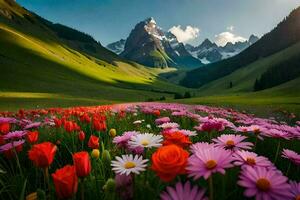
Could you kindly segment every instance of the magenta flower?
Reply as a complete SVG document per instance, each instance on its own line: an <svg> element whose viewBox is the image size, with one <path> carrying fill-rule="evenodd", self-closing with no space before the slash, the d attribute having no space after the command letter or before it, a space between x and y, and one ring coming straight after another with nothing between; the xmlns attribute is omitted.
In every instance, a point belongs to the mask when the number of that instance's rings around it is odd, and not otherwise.
<svg viewBox="0 0 300 200"><path fill-rule="evenodd" d="M128 176L124 174L123 175L117 174L116 174L115 178L116 186L116 190L122 199L127 200L132 199L133 195L133 181L132 176Z"/></svg>
<svg viewBox="0 0 300 200"><path fill-rule="evenodd" d="M204 196L205 192L205 190L201 189L197 186L191 186L190 182L188 181L184 184L183 184L180 182L177 183L174 188L168 186L164 192L160 194L161 200L208 200L208 198Z"/></svg>
<svg viewBox="0 0 300 200"><path fill-rule="evenodd" d="M213 148L215 145L211 143L203 142L199 142L197 143L193 144L190 146L190 150L192 153L196 153L195 152L210 148Z"/></svg>
<svg viewBox="0 0 300 200"><path fill-rule="evenodd" d="M31 123L25 126L24 129L26 130L27 129L31 129L40 127L41 123L42 122L33 122L35 123Z"/></svg>
<svg viewBox="0 0 300 200"><path fill-rule="evenodd" d="M295 164L300 166L300 154L297 153L291 150L287 149L283 149L282 153L282 157L285 158L289 159L289 160Z"/></svg>
<svg viewBox="0 0 300 200"><path fill-rule="evenodd" d="M244 196L249 197L254 197L258 200L287 200L292 198L292 195L290 191L291 186L287 182L287 177L283 176L281 172L276 170L269 170L264 167L244 167L239 178L238 185L247 188L244 192Z"/></svg>
<svg viewBox="0 0 300 200"><path fill-rule="evenodd" d="M5 123L15 123L18 121L14 118L6 117L0 117L0 124Z"/></svg>
<svg viewBox="0 0 300 200"><path fill-rule="evenodd" d="M5 144L1 146L0 147L0 153L11 149L18 146L23 144L24 142L25 144L25 140L20 140L18 141L13 141L9 143Z"/></svg>
<svg viewBox="0 0 300 200"><path fill-rule="evenodd" d="M293 196L293 199L298 200L300 200L300 183L294 182L296 181L291 181L290 184L291 188L291 192Z"/></svg>
<svg viewBox="0 0 300 200"><path fill-rule="evenodd" d="M10 132L3 136L3 137L5 140L20 139L25 135L28 133L25 131L12 131L14 132Z"/></svg>
<svg viewBox="0 0 300 200"><path fill-rule="evenodd" d="M163 118L159 118L155 120L155 122L158 126L159 125L170 122L171 121L169 117L161 117Z"/></svg>
<svg viewBox="0 0 300 200"><path fill-rule="evenodd" d="M242 166L261 167L265 167L274 169L275 168L271 161L269 161L266 157L260 156L259 156L255 153L247 151L241 150L243 151L238 151L233 154L234 161L234 165L238 166Z"/></svg>
<svg viewBox="0 0 300 200"><path fill-rule="evenodd" d="M292 138L294 136L292 135L288 132L275 129L269 129L267 130L266 130L263 134L268 137L285 139L288 140Z"/></svg>
<svg viewBox="0 0 300 200"><path fill-rule="evenodd" d="M128 132L124 132L122 136L118 136L113 139L113 143L117 145L118 147L122 147L127 148L128 144L128 142L131 138L131 137L136 135L141 133L137 131L126 131Z"/></svg>
<svg viewBox="0 0 300 200"><path fill-rule="evenodd" d="M243 149L251 149L253 145L252 143L248 142L243 142L247 137L245 136L229 134L228 135L224 134L220 136L216 139L214 139L212 140L216 143L215 146L218 147L222 147L222 148L230 150L235 151Z"/></svg>
<svg viewBox="0 0 300 200"><path fill-rule="evenodd" d="M198 179L203 176L206 180L213 173L220 172L218 173L225 174L225 168L229 168L234 166L230 163L233 161L232 156L230 151L226 150L216 147L211 147L213 148L201 149L197 150L194 154L189 157L188 162L187 169L189 176L189 177L193 177L195 180Z"/></svg>
<svg viewBox="0 0 300 200"><path fill-rule="evenodd" d="M178 129L179 128L179 124L174 122L166 122L168 123L164 123L158 126L160 128L165 129L163 130Z"/></svg>

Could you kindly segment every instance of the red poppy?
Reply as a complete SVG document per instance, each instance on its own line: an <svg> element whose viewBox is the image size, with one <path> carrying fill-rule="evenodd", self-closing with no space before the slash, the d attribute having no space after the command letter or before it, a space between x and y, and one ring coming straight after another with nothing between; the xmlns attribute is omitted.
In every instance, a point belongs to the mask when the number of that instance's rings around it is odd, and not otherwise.
<svg viewBox="0 0 300 200"><path fill-rule="evenodd" d="M169 133L171 132L164 133L164 138L163 145L168 145L173 144L183 147L183 148L188 146L192 144L192 143L189 138L189 137L178 131L176 132Z"/></svg>
<svg viewBox="0 0 300 200"><path fill-rule="evenodd" d="M0 126L0 133L5 134L7 134L10 130L10 124L8 123L1 123Z"/></svg>
<svg viewBox="0 0 300 200"><path fill-rule="evenodd" d="M56 172L52 174L53 181L54 183L56 194L59 199L67 199L73 197L75 193L76 194L78 186L78 176L77 178L75 167L70 165L67 165L62 168L57 170L56 171Z"/></svg>
<svg viewBox="0 0 300 200"><path fill-rule="evenodd" d="M99 138L97 136L91 135L88 142L88 147L94 149L98 149L99 147Z"/></svg>
<svg viewBox="0 0 300 200"><path fill-rule="evenodd" d="M28 132L27 135L27 141L31 144L33 144L37 142L39 134L38 131L30 131L32 132Z"/></svg>
<svg viewBox="0 0 300 200"><path fill-rule="evenodd" d="M78 135L78 137L80 141L84 141L85 137L85 133L82 131L80 131Z"/></svg>
<svg viewBox="0 0 300 200"><path fill-rule="evenodd" d="M75 165L77 176L80 177L84 177L88 176L91 171L91 164L88 152L82 151L84 152L78 152L74 154L73 155L74 167Z"/></svg>
<svg viewBox="0 0 300 200"><path fill-rule="evenodd" d="M45 142L43 143L37 144L33 146L29 152L28 151L29 158L37 167L44 168L50 166L54 159L54 158L57 148L55 145L49 142Z"/></svg>

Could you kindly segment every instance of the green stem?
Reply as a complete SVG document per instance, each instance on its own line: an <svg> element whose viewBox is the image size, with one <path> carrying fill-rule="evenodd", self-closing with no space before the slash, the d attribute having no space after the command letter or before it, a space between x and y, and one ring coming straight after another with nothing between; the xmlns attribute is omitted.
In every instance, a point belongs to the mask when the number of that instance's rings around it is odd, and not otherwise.
<svg viewBox="0 0 300 200"><path fill-rule="evenodd" d="M84 178L82 178L81 181L81 200L84 200Z"/></svg>
<svg viewBox="0 0 300 200"><path fill-rule="evenodd" d="M286 173L287 178L291 167L291 163L290 161L286 172Z"/></svg>
<svg viewBox="0 0 300 200"><path fill-rule="evenodd" d="M278 157L280 149L281 141L279 140L277 147L277 148L274 160L274 164L276 164Z"/></svg>
<svg viewBox="0 0 300 200"><path fill-rule="evenodd" d="M213 192L213 181L212 174L209 178L208 183L209 181L209 200L213 200L213 195L214 197Z"/></svg>
<svg viewBox="0 0 300 200"><path fill-rule="evenodd" d="M44 177L45 185L48 185L46 187L48 191L49 192L50 192L50 188L49 177L49 171L47 166L45 169L44 167Z"/></svg>
<svg viewBox="0 0 300 200"><path fill-rule="evenodd" d="M15 154L16 158L17 165L19 169L21 175L23 178L23 174L19 159L18 154L16 150L14 144L13 146L13 142L12 141L13 150Z"/></svg>
<svg viewBox="0 0 300 200"><path fill-rule="evenodd" d="M256 149L256 148L258 140L258 135L256 134L255 142L253 150L254 152Z"/></svg>

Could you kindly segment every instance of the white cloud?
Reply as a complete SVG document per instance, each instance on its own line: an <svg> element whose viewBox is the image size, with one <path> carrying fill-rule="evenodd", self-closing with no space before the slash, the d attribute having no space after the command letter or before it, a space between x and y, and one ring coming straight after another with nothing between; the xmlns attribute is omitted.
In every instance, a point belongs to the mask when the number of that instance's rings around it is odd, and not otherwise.
<svg viewBox="0 0 300 200"><path fill-rule="evenodd" d="M180 25L176 26L173 26L169 31L176 36L179 42L186 43L186 42L194 39L198 37L199 35L200 29L196 27L188 26L184 29L182 29Z"/></svg>
<svg viewBox="0 0 300 200"><path fill-rule="evenodd" d="M223 32L217 35L215 35L215 40L216 44L218 44L220 46L225 46L228 42L235 43L240 41L243 42L247 40L246 38L236 35L230 32Z"/></svg>
<svg viewBox="0 0 300 200"><path fill-rule="evenodd" d="M233 26L229 26L228 28L227 26L227 30L233 32L235 27Z"/></svg>

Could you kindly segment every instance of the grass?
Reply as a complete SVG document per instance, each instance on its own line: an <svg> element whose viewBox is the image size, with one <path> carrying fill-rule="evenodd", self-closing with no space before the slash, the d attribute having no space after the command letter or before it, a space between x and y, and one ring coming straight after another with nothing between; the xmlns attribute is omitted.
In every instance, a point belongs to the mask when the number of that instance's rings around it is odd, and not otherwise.
<svg viewBox="0 0 300 200"><path fill-rule="evenodd" d="M175 92L185 92L185 88L169 83L157 75L164 70L150 69L135 63L124 61L103 48L98 47L97 55L92 56L78 50L74 46L83 44L72 41L67 42L59 38L44 26L36 20L34 23L30 22L23 17L23 14L32 15L14 3L10 6L2 0L0 0L0 8L4 8L14 15L14 19L7 19L0 15L0 63L1 67L0 80L0 110L17 110L21 108L51 107L63 106L107 104L107 103L135 101L144 101L150 98L157 99L163 96L170 98ZM100 58L109 54L110 61Z"/></svg>

